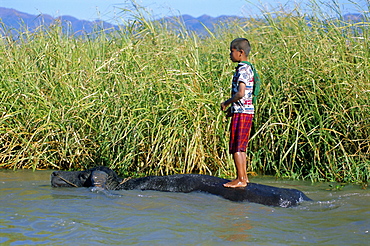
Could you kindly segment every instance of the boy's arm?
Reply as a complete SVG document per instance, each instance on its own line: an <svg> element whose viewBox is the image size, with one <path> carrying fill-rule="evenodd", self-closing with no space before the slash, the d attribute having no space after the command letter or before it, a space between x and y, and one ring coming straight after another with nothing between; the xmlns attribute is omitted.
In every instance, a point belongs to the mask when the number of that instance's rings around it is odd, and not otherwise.
<svg viewBox="0 0 370 246"><path fill-rule="evenodd" d="M239 82L238 88L238 92L233 95L232 97L225 101L221 103L221 110L224 111L226 110L229 105L243 98L245 95L246 84L242 82Z"/></svg>

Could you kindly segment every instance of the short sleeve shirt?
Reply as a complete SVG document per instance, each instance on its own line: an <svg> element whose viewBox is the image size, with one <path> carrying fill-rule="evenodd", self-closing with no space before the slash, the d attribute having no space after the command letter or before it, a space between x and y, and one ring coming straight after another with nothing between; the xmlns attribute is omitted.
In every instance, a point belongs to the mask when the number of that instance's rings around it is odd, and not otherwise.
<svg viewBox="0 0 370 246"><path fill-rule="evenodd" d="M238 90L239 83L243 83L246 85L245 96L241 99L236 102L233 103L231 109L232 109L232 113L239 113L254 114L254 107L252 103L253 92L254 78L254 74L252 68L248 65L244 63L239 63L233 76L232 85L232 96L239 91Z"/></svg>

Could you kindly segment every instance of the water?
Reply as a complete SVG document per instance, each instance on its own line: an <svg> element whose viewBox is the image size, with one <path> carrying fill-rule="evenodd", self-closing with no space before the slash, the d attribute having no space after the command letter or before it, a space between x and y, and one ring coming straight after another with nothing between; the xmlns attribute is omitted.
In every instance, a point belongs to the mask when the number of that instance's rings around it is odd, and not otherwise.
<svg viewBox="0 0 370 246"><path fill-rule="evenodd" d="M302 190L315 201L306 203L294 208L278 208L249 203L235 203L216 196L200 193L171 193L151 191L121 191L107 192L85 188L50 188L50 171L38 171L22 170L18 171L0 170L0 245L7 245L247 245L309 245L313 244L328 245L370 245L370 190L362 190L359 186L347 185L341 190L330 190L329 183L317 184L301 181L276 181L272 178L253 178L253 182L287 188L294 188Z"/></svg>

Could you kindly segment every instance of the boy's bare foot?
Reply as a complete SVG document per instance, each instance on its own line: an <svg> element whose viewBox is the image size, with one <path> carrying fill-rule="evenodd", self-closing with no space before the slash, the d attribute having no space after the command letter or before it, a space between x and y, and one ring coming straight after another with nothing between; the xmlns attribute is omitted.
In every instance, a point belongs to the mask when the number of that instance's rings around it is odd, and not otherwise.
<svg viewBox="0 0 370 246"><path fill-rule="evenodd" d="M237 179L233 180L233 181L223 184L224 187L231 188L245 187L247 186L249 181L241 181Z"/></svg>

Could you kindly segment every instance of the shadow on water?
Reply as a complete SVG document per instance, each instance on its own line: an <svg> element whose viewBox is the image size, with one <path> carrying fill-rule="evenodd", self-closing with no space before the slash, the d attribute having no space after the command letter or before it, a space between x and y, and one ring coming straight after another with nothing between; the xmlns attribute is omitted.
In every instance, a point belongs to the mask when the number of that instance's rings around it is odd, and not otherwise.
<svg viewBox="0 0 370 246"><path fill-rule="evenodd" d="M109 191L93 188L50 188L50 171L38 171L34 172L27 170L14 171L0 170L1 211L0 244L9 245L17 244L38 245L108 245L243 245L247 243L255 245L309 245L313 243L329 245L366 245L370 238L370 229L369 192L353 185L347 185L340 190L331 190L329 184L323 183L312 184L304 181L277 181L272 178L254 178L252 182L287 188L293 188L301 190L314 200L293 208L278 208L249 203L232 202L216 196L202 193L171 193L151 191Z"/></svg>

